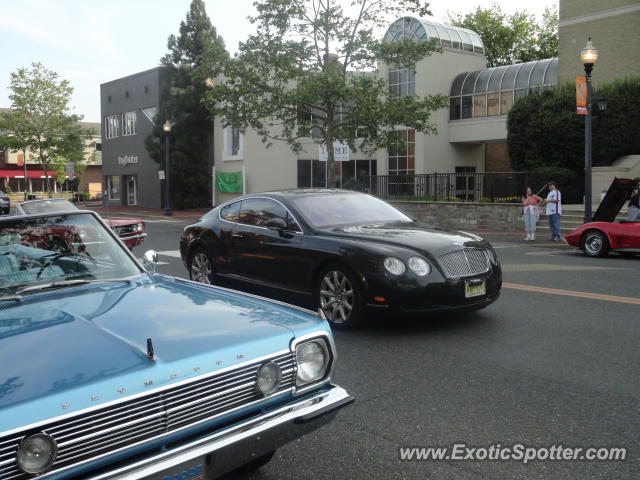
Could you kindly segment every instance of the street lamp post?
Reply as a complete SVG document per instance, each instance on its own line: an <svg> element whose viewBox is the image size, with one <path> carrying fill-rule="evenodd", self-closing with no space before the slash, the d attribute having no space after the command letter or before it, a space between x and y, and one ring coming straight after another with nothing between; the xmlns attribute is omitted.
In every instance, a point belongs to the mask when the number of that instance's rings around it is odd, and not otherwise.
<svg viewBox="0 0 640 480"><path fill-rule="evenodd" d="M585 206L584 222L587 223L591 221L592 217L592 116L591 93L591 73L594 65L597 61L598 57L598 51L593 47L590 36L584 48L579 55L584 66L587 88L586 104L587 112L585 120L585 194L584 198Z"/></svg>
<svg viewBox="0 0 640 480"><path fill-rule="evenodd" d="M169 150L170 146L169 136L172 128L172 124L167 120L163 125L163 130L165 134L165 195L164 216L172 216L172 212L170 204L170 154Z"/></svg>

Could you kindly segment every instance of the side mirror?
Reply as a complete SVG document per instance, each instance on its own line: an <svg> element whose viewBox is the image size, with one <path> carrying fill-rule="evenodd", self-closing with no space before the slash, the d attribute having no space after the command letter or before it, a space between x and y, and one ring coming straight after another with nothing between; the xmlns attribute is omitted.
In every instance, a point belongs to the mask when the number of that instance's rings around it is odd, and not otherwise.
<svg viewBox="0 0 640 480"><path fill-rule="evenodd" d="M286 224L284 220L280 218L276 217L270 219L265 222L264 226L269 229L271 230L282 231L286 229Z"/></svg>
<svg viewBox="0 0 640 480"><path fill-rule="evenodd" d="M156 268L158 261L158 253L154 250L147 250L143 256L143 265L150 273L155 274Z"/></svg>

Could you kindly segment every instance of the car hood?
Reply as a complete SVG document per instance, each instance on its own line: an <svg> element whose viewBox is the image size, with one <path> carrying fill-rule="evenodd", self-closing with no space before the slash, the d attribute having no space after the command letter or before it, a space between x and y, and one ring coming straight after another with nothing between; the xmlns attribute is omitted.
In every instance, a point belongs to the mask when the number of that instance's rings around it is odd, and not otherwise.
<svg viewBox="0 0 640 480"><path fill-rule="evenodd" d="M116 226L126 225L138 223L142 223L142 220L136 218L124 217L102 217L102 219L107 225L111 227Z"/></svg>
<svg viewBox="0 0 640 480"><path fill-rule="evenodd" d="M466 247L486 246L486 242L482 238L472 234L458 231L436 228L420 222L395 222L380 224L342 226L325 230L324 234L336 235L360 240L371 241L406 247L436 255L444 252Z"/></svg>
<svg viewBox="0 0 640 480"><path fill-rule="evenodd" d="M614 178L605 196L602 200L596 212L592 218L591 222L614 222L624 203L628 201L634 188L638 188L638 182L634 180L622 178Z"/></svg>
<svg viewBox="0 0 640 480"><path fill-rule="evenodd" d="M25 297L22 302L0 307L0 408L48 396L70 395L67 390L89 386L93 396L101 384L112 384L101 397L102 401L118 397L116 382L127 382L127 395L145 391L145 381L155 386L170 383L168 369L183 379L287 350L293 336L291 328L308 327L324 328L317 317L265 301L210 287L197 285L175 279L146 275L131 283L99 283ZM150 337L155 352L153 361L147 358L147 341ZM76 408L89 399L83 392L82 399L73 403Z"/></svg>

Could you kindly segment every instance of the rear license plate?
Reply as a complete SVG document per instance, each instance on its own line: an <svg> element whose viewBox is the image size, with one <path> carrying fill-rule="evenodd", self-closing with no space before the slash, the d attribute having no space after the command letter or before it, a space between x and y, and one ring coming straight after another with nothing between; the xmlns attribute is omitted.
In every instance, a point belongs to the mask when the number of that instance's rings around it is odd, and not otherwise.
<svg viewBox="0 0 640 480"><path fill-rule="evenodd" d="M486 295L486 281L479 281L465 281L465 298L469 298L474 297Z"/></svg>

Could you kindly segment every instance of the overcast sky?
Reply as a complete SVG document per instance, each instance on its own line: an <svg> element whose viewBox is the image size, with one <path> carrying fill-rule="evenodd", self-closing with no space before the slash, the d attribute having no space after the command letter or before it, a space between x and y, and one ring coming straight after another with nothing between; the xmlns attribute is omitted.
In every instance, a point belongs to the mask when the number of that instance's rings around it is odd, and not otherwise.
<svg viewBox="0 0 640 480"><path fill-rule="evenodd" d="M161 57L166 53L167 38L171 34L177 34L180 22L185 19L191 0L0 0L0 107L9 107L8 90L10 73L21 67L27 67L33 62L42 62L48 69L58 72L62 78L69 80L74 88L72 103L75 113L83 115L86 121L100 121L99 85L105 82L157 66ZM205 0L208 15L232 54L237 51L238 43L254 31L246 16L254 14L253 0ZM436 21L446 22L448 12L469 12L479 5L487 9L491 4L491 0L432 0L431 10ZM512 13L517 10L527 10L539 17L546 7L557 6L558 0L495 0L505 12Z"/></svg>

